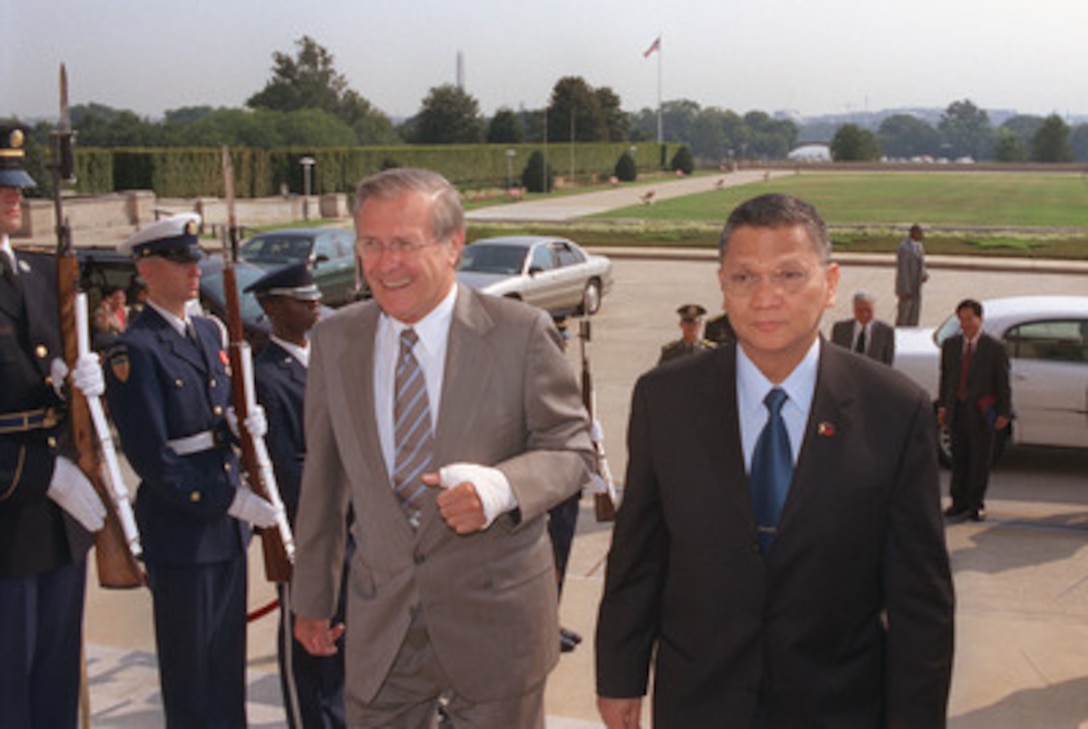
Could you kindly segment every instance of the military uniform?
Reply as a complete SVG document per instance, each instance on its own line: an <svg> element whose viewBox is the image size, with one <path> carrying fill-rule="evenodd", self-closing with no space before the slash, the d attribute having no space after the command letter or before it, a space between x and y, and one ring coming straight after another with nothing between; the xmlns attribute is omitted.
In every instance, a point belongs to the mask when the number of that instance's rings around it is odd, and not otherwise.
<svg viewBox="0 0 1088 729"><path fill-rule="evenodd" d="M736 341L736 334L731 324L727 313L723 312L720 314L705 321L703 335L706 340L718 345L730 342Z"/></svg>
<svg viewBox="0 0 1088 729"><path fill-rule="evenodd" d="M239 466L226 416L232 398L228 361L219 324L202 317L191 317L192 332L188 336L178 331L167 313L150 303L130 323L108 355L106 370L108 403L127 458L141 480L134 505L152 594L163 701L168 727L245 726L245 649L248 524L227 514L239 487Z"/></svg>
<svg viewBox="0 0 1088 729"><path fill-rule="evenodd" d="M265 441L272 463L278 487L292 527L298 510L302 470L305 453L303 410L307 366L291 349L291 345L273 336L254 363L254 376L258 400L265 410L268 422L268 431ZM289 727L296 729L295 712L303 728L333 729L346 726L343 694L344 678L344 639L337 641L340 651L334 656L323 657L311 655L293 637L289 663L285 646L283 622L286 618L293 627L291 616L287 614L290 601L281 586L281 627L278 648L281 679ZM268 295L287 296L304 300L318 300L321 295L306 264L295 264L273 270L246 288L261 300ZM344 622L346 593L342 590L335 622ZM353 551L350 536L344 562L344 577ZM291 668L288 681L288 664Z"/></svg>
<svg viewBox="0 0 1088 729"><path fill-rule="evenodd" d="M75 458L68 442L64 403L52 386L51 363L62 356L54 258L0 251L3 274L0 283L0 529L0 727L19 729L34 727L75 727L77 723L85 582L85 558L92 541L92 535L49 496L59 455ZM35 184L23 168L22 129L0 129L0 187L21 189ZM11 249L4 232L3 249Z"/></svg>
<svg viewBox="0 0 1088 729"><path fill-rule="evenodd" d="M715 343L702 338L697 338L690 342L682 338L670 342L662 347L658 362L659 365L672 360L715 348ZM707 310L699 304L684 304L676 310L681 318L681 324L700 322Z"/></svg>

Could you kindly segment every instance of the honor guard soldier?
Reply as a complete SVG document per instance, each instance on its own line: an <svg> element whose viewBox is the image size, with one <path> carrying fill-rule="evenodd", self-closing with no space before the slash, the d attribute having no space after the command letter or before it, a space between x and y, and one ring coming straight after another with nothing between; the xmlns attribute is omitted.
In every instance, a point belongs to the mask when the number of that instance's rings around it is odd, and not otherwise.
<svg viewBox="0 0 1088 729"><path fill-rule="evenodd" d="M736 334L729 320L729 316L725 311L719 314L706 320L704 324L703 333L703 337L707 340L717 345L723 344L736 341Z"/></svg>
<svg viewBox="0 0 1088 729"><path fill-rule="evenodd" d="M140 481L135 504L152 598L161 687L167 727L245 727L245 696L247 549L252 526L273 526L277 514L271 505L240 484L239 463L233 448L230 371L219 325L214 320L188 314L187 304L198 296L201 252L196 234L201 218L193 213L156 220L121 244L121 250L133 256L139 276L148 284L148 305L134 318L106 357L107 400L124 450ZM256 408L243 425L255 436L264 435L264 410Z"/></svg>
<svg viewBox="0 0 1088 729"><path fill-rule="evenodd" d="M702 338L701 333L703 317L706 313L706 309L699 304L684 304L676 310L680 317L681 338L668 343L662 347L658 365L662 364L671 360L715 348L715 343Z"/></svg>
<svg viewBox="0 0 1088 729"><path fill-rule="evenodd" d="M272 326L271 339L253 364L258 399L266 414L268 423L266 442L280 493L293 529L297 513L305 450L304 427L304 394L310 353L309 332L319 318L322 293L314 283L308 264L297 263L272 270L244 289L254 294ZM278 644L280 676L288 722L291 729L337 729L345 726L343 637L339 642L339 652L332 656L313 656L292 638L288 644L285 637L293 633L289 589L280 585L281 629ZM344 621L346 594L342 589L336 621ZM344 563L344 578L354 548L349 536Z"/></svg>
<svg viewBox="0 0 1088 729"><path fill-rule="evenodd" d="M20 127L0 127L0 383L0 546L0 697L0 726L7 728L53 727L75 729L78 717L86 558L94 533L104 524L105 510L91 484L78 469L68 435L63 386L67 372L63 362L54 257L15 254L8 236L21 228L22 189L36 185L25 169L25 130ZM81 359L71 379L88 395L102 394L102 376L96 357Z"/></svg>

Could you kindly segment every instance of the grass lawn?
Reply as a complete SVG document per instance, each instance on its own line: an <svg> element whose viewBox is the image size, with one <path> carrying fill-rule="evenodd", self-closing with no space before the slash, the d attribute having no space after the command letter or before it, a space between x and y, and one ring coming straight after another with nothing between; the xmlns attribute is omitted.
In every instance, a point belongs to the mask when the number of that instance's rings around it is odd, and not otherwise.
<svg viewBox="0 0 1088 729"><path fill-rule="evenodd" d="M1088 176L1080 174L1014 172L867 173L861 172L815 172L787 176L757 183L605 212L572 224L534 225L470 224L470 238L525 233L565 236L589 246L632 245L714 247L727 213L742 200L767 192L785 192L813 202L830 226L835 248L840 251L894 252L910 223L917 222L927 228L926 251L936 254L1088 259Z"/></svg>

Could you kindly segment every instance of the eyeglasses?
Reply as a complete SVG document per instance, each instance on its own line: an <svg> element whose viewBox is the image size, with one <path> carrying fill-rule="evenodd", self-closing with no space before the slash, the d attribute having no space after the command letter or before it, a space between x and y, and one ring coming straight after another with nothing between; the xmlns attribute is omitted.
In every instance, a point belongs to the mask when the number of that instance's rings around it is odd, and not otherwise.
<svg viewBox="0 0 1088 729"><path fill-rule="evenodd" d="M748 296L757 292L765 279L769 281L770 285L775 289L790 294L799 293L804 287L811 275L810 271L801 267L791 268L782 269L765 275L742 271L725 274L722 280L723 289L730 294L741 296Z"/></svg>
<svg viewBox="0 0 1088 729"><path fill-rule="evenodd" d="M433 240L423 242L419 241L398 239L386 244L381 243L375 240L362 240L356 244L363 258L376 259L387 254L395 255L399 257L410 257L416 255L425 248L439 244L443 241Z"/></svg>

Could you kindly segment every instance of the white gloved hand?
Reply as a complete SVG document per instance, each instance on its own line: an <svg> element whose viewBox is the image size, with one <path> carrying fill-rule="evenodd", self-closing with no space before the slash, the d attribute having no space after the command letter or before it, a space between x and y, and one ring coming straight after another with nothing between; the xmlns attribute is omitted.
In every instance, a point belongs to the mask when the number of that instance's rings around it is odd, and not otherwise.
<svg viewBox="0 0 1088 729"><path fill-rule="evenodd" d="M245 488L238 488L235 496L228 510L228 514L235 518L261 528L269 528L276 524L279 513L269 502Z"/></svg>
<svg viewBox="0 0 1088 729"><path fill-rule="evenodd" d="M65 396L64 393L64 387L65 379L69 372L67 365L62 358L56 357L50 362L50 381L57 397L63 400Z"/></svg>
<svg viewBox="0 0 1088 729"><path fill-rule="evenodd" d="M505 474L498 469L477 464L467 463L455 463L443 467L439 470L440 486L445 489L454 487L463 482L472 482L483 507L486 522L482 529L489 527L498 516L514 509L518 506L516 498Z"/></svg>
<svg viewBox="0 0 1088 729"><path fill-rule="evenodd" d="M93 486L79 468L67 457L59 456L55 460L54 473L46 495L55 502L90 532L97 532L105 524L106 510Z"/></svg>
<svg viewBox="0 0 1088 729"><path fill-rule="evenodd" d="M102 369L98 354L88 352L77 359L75 368L71 372L71 380L74 386L80 390L84 396L89 398L102 396L105 391L105 384Z"/></svg>
<svg viewBox="0 0 1088 729"><path fill-rule="evenodd" d="M248 414L244 423L247 433L253 438L263 438L267 433L268 428L266 415L262 406L257 405ZM225 415L230 429L234 437L240 437L237 415L233 405L227 408Z"/></svg>

